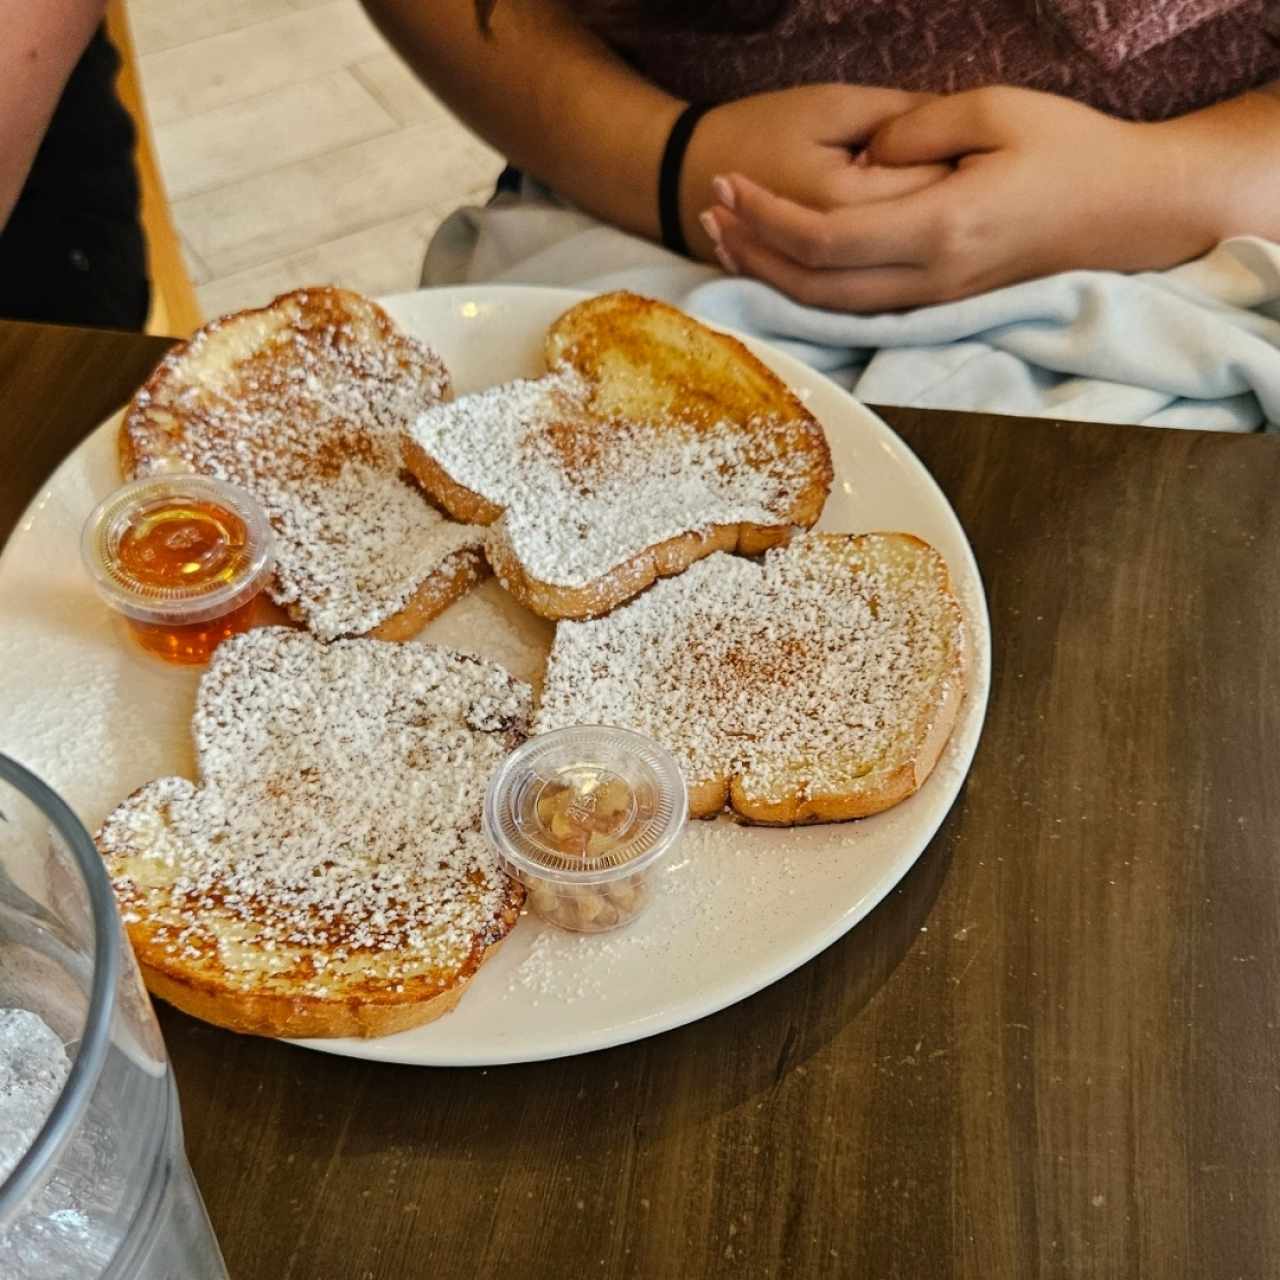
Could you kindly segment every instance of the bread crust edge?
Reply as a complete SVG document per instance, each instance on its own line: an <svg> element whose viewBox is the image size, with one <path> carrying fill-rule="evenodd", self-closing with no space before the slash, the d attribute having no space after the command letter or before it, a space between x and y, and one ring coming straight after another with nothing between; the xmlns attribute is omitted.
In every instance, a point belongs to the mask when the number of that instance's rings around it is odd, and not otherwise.
<svg viewBox="0 0 1280 1280"><path fill-rule="evenodd" d="M243 1034L285 1039L378 1038L424 1025L454 1010L479 967L495 955L505 938L487 945L466 973L443 990L435 989L433 994L391 1002L354 996L343 999L230 992L187 975L168 971L152 964L131 933L145 985L150 993L188 1015L224 1029Z"/></svg>
<svg viewBox="0 0 1280 1280"><path fill-rule="evenodd" d="M848 821L874 816L899 804L921 788L933 772L958 722L966 698L965 681L969 670L971 638L965 614L959 602L945 560L928 542L910 533L896 533L891 536L905 539L936 555L944 573L939 587L946 595L957 638L948 668L939 676L937 697L922 709L913 728L912 740L917 744L909 759L880 773L874 786L860 787L855 791L806 793L797 789L771 801L747 793L739 775L724 774L688 783L689 818L710 820L724 813L746 825L786 827ZM867 536L859 534L831 534L822 536L844 540Z"/></svg>
<svg viewBox="0 0 1280 1280"><path fill-rule="evenodd" d="M535 613L549 620L582 620L607 614L663 577L677 576L698 560L720 550L756 556L789 540L794 530L811 528L820 518L835 477L829 444L820 423L784 380L737 338L696 320L671 305L621 290L583 300L557 318L549 327L543 351L550 370L559 366L573 341L567 337L575 323L597 311L610 315L634 309L653 309L669 314L679 326L693 326L700 338L728 348L773 396L773 412L784 412L791 421L814 429L814 450L809 477L775 524L742 522L692 529L650 546L590 582L576 586L557 585L532 576L525 570L502 526L503 507L459 483L407 433L401 440L404 464L433 502L453 519L490 527L484 549L494 573L511 596Z"/></svg>
<svg viewBox="0 0 1280 1280"><path fill-rule="evenodd" d="M372 629L359 635L395 642L411 639L448 608L491 574L488 561L481 547L463 547L446 558L439 567L418 584L403 607L385 618ZM122 480L128 481L136 477L138 461L128 427L133 405L132 400L122 416L117 435L117 460ZM285 613L297 625L306 629L305 617L296 604L284 606ZM160 370L158 366L140 390L148 391ZM169 354L180 351L188 344L179 344ZM483 521L465 519L463 523L483 523Z"/></svg>

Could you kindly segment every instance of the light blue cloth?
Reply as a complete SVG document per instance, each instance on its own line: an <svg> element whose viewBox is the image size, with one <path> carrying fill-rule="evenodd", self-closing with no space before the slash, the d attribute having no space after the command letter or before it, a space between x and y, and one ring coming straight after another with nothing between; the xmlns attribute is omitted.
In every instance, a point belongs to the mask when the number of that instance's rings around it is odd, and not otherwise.
<svg viewBox="0 0 1280 1280"><path fill-rule="evenodd" d="M487 207L458 210L441 228L428 251L423 282L438 285L485 281L603 289L626 288L671 301L708 321L760 336L816 367L872 403L1000 412L1034 416L1242 432L1280 425L1280 246L1251 237L1228 240L1202 259L1162 273L1071 272L908 313L853 315L800 306L765 285L693 263L569 208L526 179L521 195L501 195Z"/></svg>

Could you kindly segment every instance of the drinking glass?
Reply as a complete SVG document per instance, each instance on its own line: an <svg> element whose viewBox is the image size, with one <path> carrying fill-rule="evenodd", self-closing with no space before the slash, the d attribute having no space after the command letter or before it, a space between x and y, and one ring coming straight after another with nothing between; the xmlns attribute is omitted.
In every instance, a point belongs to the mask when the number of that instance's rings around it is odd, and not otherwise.
<svg viewBox="0 0 1280 1280"><path fill-rule="evenodd" d="M0 1280L227 1280L222 1258L185 1155L176 1089L156 1019L120 924L106 870L90 836L65 803L26 768L0 754Z"/></svg>

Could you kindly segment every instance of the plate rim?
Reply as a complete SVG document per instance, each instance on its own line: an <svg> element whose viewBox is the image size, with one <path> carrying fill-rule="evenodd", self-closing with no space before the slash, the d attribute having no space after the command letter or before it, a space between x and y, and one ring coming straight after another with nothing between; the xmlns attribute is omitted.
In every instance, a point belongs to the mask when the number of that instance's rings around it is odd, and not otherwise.
<svg viewBox="0 0 1280 1280"><path fill-rule="evenodd" d="M941 486L909 445L877 414L825 374L761 338L721 324L700 321L739 340L792 387L792 378L774 365L771 357L802 372L805 378L834 390L854 410L860 426L869 426L886 437L960 535L970 595L962 603L973 633L970 637L966 703L977 693L982 703L965 728L971 737L951 763L956 779L951 795L910 844L919 846L908 854L899 853L874 890L861 897L824 929L808 937L801 946L784 950L778 963L755 971L745 985L736 986L727 998L713 997L709 1004L690 994L640 1020L575 1035L569 1047L494 1052L493 1048L474 1056L452 1052L436 1056L394 1051L399 1036L369 1039L290 1039L285 1043L335 1056L427 1067L454 1068L486 1067L559 1059L597 1052L657 1036L716 1014L748 999L806 965L864 920L903 879L926 851L951 812L967 780L985 725L991 686L992 634L985 584L969 536ZM524 284L476 284L414 289L376 297L400 327L405 327L394 311L397 304L428 295L456 314L468 303L491 306L524 298L562 302L566 308L602 291ZM119 420L128 402L93 427L59 462L23 510L0 550L0 580L17 536L61 474L105 427ZM957 565L949 565L952 581L958 585ZM459 316L463 323L480 316Z"/></svg>

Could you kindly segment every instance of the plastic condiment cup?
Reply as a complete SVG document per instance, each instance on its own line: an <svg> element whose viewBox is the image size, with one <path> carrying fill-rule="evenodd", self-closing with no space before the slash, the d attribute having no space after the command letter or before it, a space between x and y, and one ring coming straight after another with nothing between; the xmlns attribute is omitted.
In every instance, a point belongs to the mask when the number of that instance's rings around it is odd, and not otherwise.
<svg viewBox="0 0 1280 1280"><path fill-rule="evenodd" d="M205 662L218 642L230 634L248 629L252 603L265 586L275 566L273 534L264 511L253 495L234 484L207 476L165 473L136 480L113 492L90 514L81 536L82 559L102 600L129 622L142 647L171 661Z"/></svg>
<svg viewBox="0 0 1280 1280"><path fill-rule="evenodd" d="M649 905L659 864L678 842L687 818L687 790L677 762L664 747L643 735L610 726L583 725L561 729L529 739L506 760L489 783L484 810L484 830L506 872L526 885L530 909L550 923L575 932L602 932L629 923Z"/></svg>

